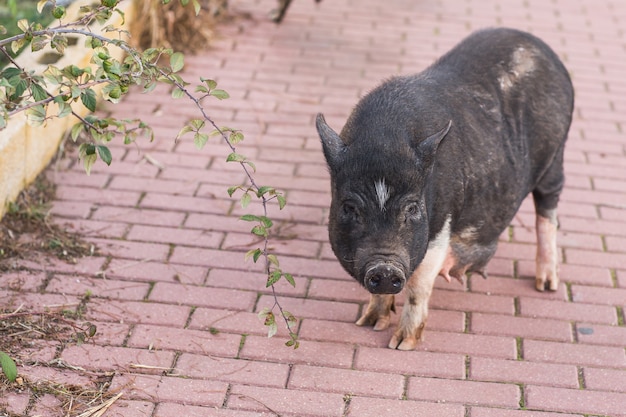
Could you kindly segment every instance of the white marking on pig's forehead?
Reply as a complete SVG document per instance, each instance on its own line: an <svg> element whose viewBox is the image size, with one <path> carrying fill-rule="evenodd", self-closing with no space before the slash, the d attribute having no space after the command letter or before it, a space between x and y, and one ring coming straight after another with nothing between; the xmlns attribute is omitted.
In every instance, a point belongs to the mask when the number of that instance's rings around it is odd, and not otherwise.
<svg viewBox="0 0 626 417"><path fill-rule="evenodd" d="M389 198L389 190L385 182L384 178L375 182L375 186L376 196L379 206L382 211L387 210L385 206Z"/></svg>

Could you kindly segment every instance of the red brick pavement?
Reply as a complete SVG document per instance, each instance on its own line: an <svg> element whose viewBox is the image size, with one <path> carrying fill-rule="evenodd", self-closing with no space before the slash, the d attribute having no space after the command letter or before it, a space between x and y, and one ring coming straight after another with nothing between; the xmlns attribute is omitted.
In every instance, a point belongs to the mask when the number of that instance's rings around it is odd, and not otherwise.
<svg viewBox="0 0 626 417"><path fill-rule="evenodd" d="M237 18L219 28L219 38L203 53L186 59L186 79L215 78L232 98L209 103L209 112L219 124L243 129L247 139L239 150L256 162L258 181L284 190L290 204L281 212L272 206L270 214L280 226L282 238L271 241L284 269L294 275L298 286L277 285L281 303L299 317L300 350L284 348L285 330L269 340L255 314L273 302L255 265L243 262L243 253L255 242L247 233L249 225L235 219L243 212L225 189L244 180L238 167L224 162L227 149L214 139L200 152L187 137L175 144L173 137L187 119L199 116L189 103L171 100L166 90L150 95L132 94L112 110L118 117L139 116L155 127L156 141L132 147L113 145L114 162L110 169L100 164L88 178L77 163L51 174L60 186L53 212L57 222L85 232L100 249L100 255L83 259L75 267L56 260L23 262L33 271L8 274L0 279L0 298L15 305L75 307L89 290L85 317L98 325L99 334L88 345L63 347L53 342L24 353L33 361L60 360L80 370L25 366L19 372L34 380L74 381L87 387L107 371L111 390L125 393L105 416L380 416L523 417L626 416L626 65L626 2L606 0L438 0L326 0L316 5L312 0L295 0L282 26L269 22L265 13L276 3L270 0L229 1ZM390 331L378 333L353 325L369 297L340 267L329 248L325 227L329 197L328 176L312 119L322 110L332 126L339 130L357 99L387 76L418 71L476 28L502 25L528 30L549 42L570 69L576 89L576 112L566 152L567 185L560 205L562 285L557 293L538 293L533 289L534 249L532 204L526 201L490 264L491 279L472 277L466 285L437 282L426 341L411 353L386 349ZM56 398L16 393L0 400L0 406L18 415L58 416Z"/></svg>

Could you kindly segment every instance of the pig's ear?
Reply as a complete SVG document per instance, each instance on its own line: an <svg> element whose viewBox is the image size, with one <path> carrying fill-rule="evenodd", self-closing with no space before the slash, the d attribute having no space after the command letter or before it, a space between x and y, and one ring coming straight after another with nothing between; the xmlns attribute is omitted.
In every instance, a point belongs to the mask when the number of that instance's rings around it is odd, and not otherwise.
<svg viewBox="0 0 626 417"><path fill-rule="evenodd" d="M316 118L316 127L322 143L324 154L328 163L331 168L338 166L343 151L345 150L346 146L340 137L333 129L329 127L325 120L323 115L319 113Z"/></svg>
<svg viewBox="0 0 626 417"><path fill-rule="evenodd" d="M451 119L445 128L434 134L430 136L420 143L418 148L424 163L428 165L434 160L434 157L438 147L443 138L447 135L452 125Z"/></svg>

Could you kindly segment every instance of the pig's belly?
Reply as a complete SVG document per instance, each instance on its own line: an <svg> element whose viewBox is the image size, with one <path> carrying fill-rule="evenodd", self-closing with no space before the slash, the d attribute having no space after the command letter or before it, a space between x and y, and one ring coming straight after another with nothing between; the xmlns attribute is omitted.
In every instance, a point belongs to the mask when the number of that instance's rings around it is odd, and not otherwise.
<svg viewBox="0 0 626 417"><path fill-rule="evenodd" d="M468 273L478 273L486 278L485 267L496 251L497 245L497 239L488 245L482 245L474 242L470 234L462 234L457 236L453 235L448 246L445 259L439 274L450 282L453 277L463 283L463 277Z"/></svg>

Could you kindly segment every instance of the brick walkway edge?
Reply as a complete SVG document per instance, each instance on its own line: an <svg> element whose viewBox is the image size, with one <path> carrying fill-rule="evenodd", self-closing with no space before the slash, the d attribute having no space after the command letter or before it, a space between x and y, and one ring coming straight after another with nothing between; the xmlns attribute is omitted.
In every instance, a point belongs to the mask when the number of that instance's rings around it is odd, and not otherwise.
<svg viewBox="0 0 626 417"><path fill-rule="evenodd" d="M156 141L133 146L113 145L113 166L97 165L89 178L73 160L48 173L59 186L53 212L55 221L82 232L99 247L100 255L81 259L77 265L42 259L22 262L27 269L0 277L0 303L27 308L74 308L83 300L86 318L97 325L98 335L81 346L44 342L23 353L20 373L32 381L45 380L90 387L108 377L111 392L124 392L104 416L142 417L352 416L537 417L626 416L626 34L626 2L606 0L350 0L295 0L280 27L266 19L273 0L232 0L229 7L238 17L219 28L219 38L205 52L186 59L185 79L214 78L231 94L230 100L209 102L209 112L218 124L242 129L247 139L238 150L257 163L257 182L284 190L289 201L286 210L269 209L278 234L271 242L284 270L294 275L297 286L277 285L281 304L299 318L300 350L285 348L285 330L270 340L256 313L274 303L256 266L243 260L243 253L257 244L249 233L250 224L236 220L244 212L225 190L245 180L238 166L224 162L228 150L214 138L199 152L187 137L176 143L173 139L186 120L199 116L185 100L172 101L164 89L151 95L131 94L123 103L110 109L116 117L141 117L155 128ZM329 180L312 118L322 110L331 126L339 130L358 98L388 76L419 71L475 29L491 26L508 26L530 31L552 45L570 70L576 90L575 118L566 151L567 182L560 207L561 288L553 294L534 291L534 213L528 200L501 241L496 255L489 266L490 278L471 277L466 284L437 282L425 342L413 353L386 349L391 330L379 332L353 325L369 297L343 270L330 251L325 224L330 199ZM17 415L61 416L57 398L16 393L0 399L0 408Z"/></svg>

